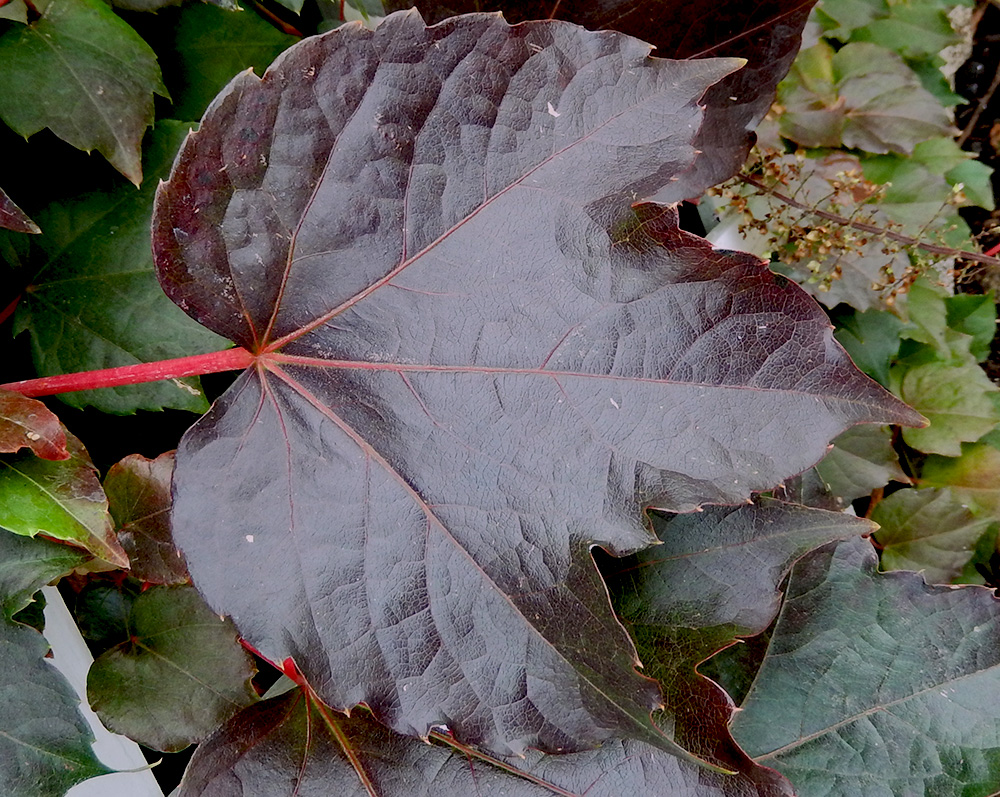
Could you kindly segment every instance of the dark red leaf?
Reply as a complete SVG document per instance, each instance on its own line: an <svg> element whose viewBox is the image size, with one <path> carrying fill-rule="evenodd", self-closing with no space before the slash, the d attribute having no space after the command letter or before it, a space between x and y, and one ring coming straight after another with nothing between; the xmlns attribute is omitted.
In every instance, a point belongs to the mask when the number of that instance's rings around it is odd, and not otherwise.
<svg viewBox="0 0 1000 797"><path fill-rule="evenodd" d="M16 232L36 234L42 232L39 228L9 197L0 187L0 228L8 229Z"/></svg>
<svg viewBox="0 0 1000 797"><path fill-rule="evenodd" d="M660 690L634 671L635 650L614 616L588 549L597 544L618 555L654 542L643 521L643 504L685 511L706 502L737 502L816 462L837 432L857 422L919 422L919 417L854 369L813 300L750 256L723 252L678 229L673 209L632 204L690 168L702 115L698 97L736 64L728 60L674 62L648 58L648 46L627 37L554 22L510 27L494 14L460 17L428 30L413 13L390 17L373 32L352 25L289 49L262 79L242 74L215 101L159 193L153 239L161 281L169 295L201 322L253 351L257 361L181 441L174 480L174 530L195 581L215 610L233 617L246 640L274 662L293 657L327 704L341 708L363 703L398 732L423 735L444 724L460 739L499 752L578 750L629 734L678 752L649 720Z"/></svg>
<svg viewBox="0 0 1000 797"><path fill-rule="evenodd" d="M657 201L669 202L698 197L708 188L731 177L740 169L755 139L753 131L773 104L779 81L786 75L800 46L802 32L814 0L594 0L390 0L384 4L389 11L416 6L428 21L436 22L458 13L477 11L502 11L508 22L553 18L573 22L592 30L612 29L653 43L657 57L683 59L725 56L744 58L748 63L707 90L705 121L694 144L700 152L693 166L655 196Z"/></svg>
<svg viewBox="0 0 1000 797"><path fill-rule="evenodd" d="M131 565L131 576L152 584L173 585L188 583L189 577L183 556L173 543L169 517L171 502L171 480L174 464L174 452L168 452L152 460L137 454L130 455L110 468L104 482L104 487L115 523L119 542L128 555Z"/></svg>
<svg viewBox="0 0 1000 797"><path fill-rule="evenodd" d="M0 390L0 453L12 453L28 447L35 455L47 460L64 460L70 458L65 430L56 415L49 410L42 402L10 391Z"/></svg>

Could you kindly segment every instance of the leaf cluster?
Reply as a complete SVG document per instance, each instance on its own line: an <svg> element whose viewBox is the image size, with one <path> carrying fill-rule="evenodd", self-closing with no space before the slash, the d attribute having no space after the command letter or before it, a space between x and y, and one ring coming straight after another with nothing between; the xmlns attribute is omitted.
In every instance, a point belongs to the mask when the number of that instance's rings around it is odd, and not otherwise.
<svg viewBox="0 0 1000 797"><path fill-rule="evenodd" d="M197 744L178 795L670 795L710 797L877 793L989 795L997 789L998 602L985 586L1000 514L1000 466L1000 403L981 369L996 321L991 296L957 297L911 276L891 310L860 302L836 312L837 334L813 299L751 255L718 249L681 227L675 207L737 172L778 90L778 131L812 131L829 146L871 144L858 172L812 157L826 171L802 178L805 159L774 150L760 169L871 202L892 218L890 189L868 192L878 168L959 183L969 164L949 148L934 81L898 71L933 62L937 49L894 45L883 3L824 3L825 40L802 54L785 84L812 3L559 3L559 20L512 26L477 3L417 4L425 18L378 4L286 1L253 14L219 6L12 0L0 21L0 121L30 141L0 194L0 265L13 278L4 318L42 377L241 348L251 365L211 405L192 371L155 383L109 388L99 374L64 402L112 414L178 411L202 415L171 452L101 461L85 423L73 435L45 403L0 389L0 590L4 707L0 713L0 790L12 795L62 795L74 784L104 773L69 683L46 663L39 589L56 580L94 657L84 697L108 728L164 753ZM937 139L911 141L913 118L881 128L863 100L862 55L897 77L895 114L918 113ZM38 186L31 171L47 156L86 168ZM509 20L548 18L551 4L505 6ZM940 20L938 3L906 21ZM101 152L113 169L65 148ZM296 44L290 31L332 31ZM842 251L868 245L844 235ZM840 512L854 502L870 519Z"/></svg>

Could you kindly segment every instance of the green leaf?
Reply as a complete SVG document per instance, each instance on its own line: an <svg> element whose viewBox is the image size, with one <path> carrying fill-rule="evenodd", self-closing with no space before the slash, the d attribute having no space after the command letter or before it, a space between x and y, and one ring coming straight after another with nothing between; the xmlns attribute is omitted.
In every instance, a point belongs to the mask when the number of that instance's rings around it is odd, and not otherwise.
<svg viewBox="0 0 1000 797"><path fill-rule="evenodd" d="M15 332L31 331L33 359L40 376L121 366L219 350L227 343L197 324L166 298L154 275L150 243L150 222L157 179L167 175L175 153L192 125L168 121L159 123L149 138L145 164L149 179L139 191L122 184L112 190L54 201L37 215L45 231L33 251L32 262L37 274L15 313ZM208 406L197 379L180 379L133 386L65 394L61 398L72 407L94 406L105 412L130 413L138 409L158 410L166 407L204 412Z"/></svg>
<svg viewBox="0 0 1000 797"><path fill-rule="evenodd" d="M71 457L62 461L43 460L29 453L0 457L0 526L16 534L32 537L39 533L82 546L99 558L117 567L128 567L128 559L115 538L106 499L94 467L84 447L76 437L67 432L67 448Z"/></svg>
<svg viewBox="0 0 1000 797"><path fill-rule="evenodd" d="M953 456L961 455L961 442L974 442L994 428L1000 420L1000 414L990 396L999 390L977 364L953 365L940 362L932 362L907 369L902 377L899 396L930 421L929 426L922 428L907 428L903 430L903 438L908 445L922 452Z"/></svg>
<svg viewBox="0 0 1000 797"><path fill-rule="evenodd" d="M131 575L138 580L156 584L180 584L190 581L182 554L173 544L169 514L171 503L171 479L174 462L173 452L168 452L153 460L135 454L127 457L110 468L104 482L104 487L118 532L118 539L131 561Z"/></svg>
<svg viewBox="0 0 1000 797"><path fill-rule="evenodd" d="M921 483L926 486L951 487L953 493L961 502L974 506L994 519L1000 521L1000 450L985 441L974 444L962 446L961 456L956 458L932 456L925 461L921 475Z"/></svg>
<svg viewBox="0 0 1000 797"><path fill-rule="evenodd" d="M646 674L659 680L672 721L672 736L678 743L708 761L737 770L746 768L744 753L732 744L727 728L731 715L731 701L715 685L697 673L697 666L719 650L734 643L738 637L761 633L775 617L781 600L778 586L795 560L810 549L835 539L843 539L872 531L871 523L839 512L827 512L761 498L756 505L733 507L709 507L695 515L650 516L661 544L622 560L608 562L604 572L617 611L631 632Z"/></svg>
<svg viewBox="0 0 1000 797"><path fill-rule="evenodd" d="M276 56L296 41L296 37L285 34L251 11L235 13L207 4L187 4L179 11L176 23L168 32L169 47L164 56L164 71L174 102L174 116L184 119L199 119L219 91L237 74L252 67L260 75Z"/></svg>
<svg viewBox="0 0 1000 797"><path fill-rule="evenodd" d="M994 294L990 292L982 295L968 294L957 294L946 299L948 327L971 336L970 352L977 362L983 362L990 356L991 344L996 333L997 314Z"/></svg>
<svg viewBox="0 0 1000 797"><path fill-rule="evenodd" d="M936 98L922 87L919 80L900 57L885 48L864 42L848 44L835 53L828 45L821 43L810 49L805 61L799 61L779 87L778 102L786 109L780 119L781 134L807 147L844 147L861 149L871 153L912 152L917 143L932 137L949 135L952 128L946 112Z"/></svg>
<svg viewBox="0 0 1000 797"><path fill-rule="evenodd" d="M153 94L166 95L154 53L142 39L101 0L52 0L40 20L29 26L11 28L0 36L0 118L25 138L47 127L78 149L99 151L136 186L141 182L140 145L144 130L153 120Z"/></svg>
<svg viewBox="0 0 1000 797"><path fill-rule="evenodd" d="M949 305L954 298L944 288L925 277L921 277L911 285L905 297L897 306L907 319L908 323L901 332L901 337L923 343L933 348L936 360L971 364L978 361L972 353L972 345L977 344L981 349L981 338L976 338L951 325L949 319ZM982 334L981 329L976 325L977 331Z"/></svg>
<svg viewBox="0 0 1000 797"><path fill-rule="evenodd" d="M891 481L906 483L910 481L900 466L898 457L892 445L892 431L888 426L860 425L850 428L833 440L833 447L823 460L815 466L817 473L829 491L846 505L856 498L870 495L873 490L883 487Z"/></svg>
<svg viewBox="0 0 1000 797"><path fill-rule="evenodd" d="M8 533L0 533L0 604L4 619L8 620L31 603L35 593L47 584L69 573L89 560L91 556L81 549L40 538L30 538Z"/></svg>
<svg viewBox="0 0 1000 797"><path fill-rule="evenodd" d="M69 682L44 659L48 646L37 630L6 621L0 621L0 724L0 788L5 797L63 797L68 789L79 782L111 771L97 760L91 747L93 739L90 728L79 713L79 701Z"/></svg>
<svg viewBox="0 0 1000 797"><path fill-rule="evenodd" d="M88 701L107 727L154 749L174 752L202 739L227 719L257 699L249 683L255 671L249 655L241 648L232 621L222 620L208 608L193 587L155 587L141 594L134 602L128 620L129 639L101 655L88 672Z"/></svg>
<svg viewBox="0 0 1000 797"><path fill-rule="evenodd" d="M889 385L889 367L899 350L899 336L904 324L897 316L886 311L871 309L861 312L856 312L835 318L837 328L834 334L837 340L848 352L855 364L864 372L885 386Z"/></svg>
<svg viewBox="0 0 1000 797"><path fill-rule="evenodd" d="M877 573L875 552L866 540L855 540L823 547L793 567L785 599L764 662L732 726L734 736L759 763L776 768L791 780L799 797L843 795L933 795L937 797L971 797L995 793L1000 778L1000 606L990 590L978 587L928 587L919 575L905 572Z"/></svg>
<svg viewBox="0 0 1000 797"><path fill-rule="evenodd" d="M886 48L908 59L917 59L938 54L944 49L961 41L943 10L935 6L922 3L893 3L889 16L873 20L863 27L852 31L851 41L870 42Z"/></svg>
<svg viewBox="0 0 1000 797"><path fill-rule="evenodd" d="M956 500L949 489L932 488L923 490L907 489L898 491L877 504L869 517L881 527L874 537L882 549L881 564L882 570L912 570L921 572L928 583L947 584L960 574L969 561L976 543L994 522L991 518L977 518L969 508Z"/></svg>

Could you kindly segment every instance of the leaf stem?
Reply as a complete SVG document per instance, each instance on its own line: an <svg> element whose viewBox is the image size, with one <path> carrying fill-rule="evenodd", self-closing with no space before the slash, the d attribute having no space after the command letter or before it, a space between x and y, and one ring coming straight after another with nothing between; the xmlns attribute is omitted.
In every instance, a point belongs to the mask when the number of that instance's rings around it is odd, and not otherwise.
<svg viewBox="0 0 1000 797"><path fill-rule="evenodd" d="M807 212L826 220L898 242L906 246L914 246L933 254L964 259L1000 269L1000 259L979 253L928 243L919 239L889 230L879 226L859 221L802 203L787 195L775 190L756 178L746 175L736 175L739 180L758 189L761 193L770 195L794 208Z"/></svg>
<svg viewBox="0 0 1000 797"><path fill-rule="evenodd" d="M33 397L100 388L116 387L156 381L243 369L255 363L255 357L243 348L233 348L218 352L126 366L25 380L0 385L0 389L16 392L26 396Z"/></svg>

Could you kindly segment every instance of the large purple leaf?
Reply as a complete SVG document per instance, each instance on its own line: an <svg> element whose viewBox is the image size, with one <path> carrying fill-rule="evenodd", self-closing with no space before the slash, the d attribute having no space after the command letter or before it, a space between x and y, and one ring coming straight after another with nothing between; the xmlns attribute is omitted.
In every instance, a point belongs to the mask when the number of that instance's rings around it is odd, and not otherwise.
<svg viewBox="0 0 1000 797"><path fill-rule="evenodd" d="M706 502L737 502L815 463L835 434L858 421L916 423L919 417L853 368L816 304L750 256L718 251L678 229L673 209L633 204L690 167L702 114L697 102L707 87L734 67L733 61L673 62L648 58L649 46L614 32L591 33L563 22L510 26L494 15L472 15L429 28L410 13L390 17L374 32L351 25L288 50L262 79L244 73L215 101L158 195L153 238L161 281L169 295L195 318L255 353L256 363L181 441L174 480L174 530L194 580L215 610L232 616L244 636L273 661L293 657L327 703L340 708L364 702L394 730L424 736L436 724L496 752L577 750L626 734L677 751L649 720L660 690L634 671L635 651L612 611L588 550L595 544L621 555L654 542L641 514L644 503L685 511Z"/></svg>
<svg viewBox="0 0 1000 797"><path fill-rule="evenodd" d="M384 4L390 11L415 5L428 21L438 21L455 14L477 11L501 11L509 22L554 18L573 22L593 30L607 28L635 36L653 44L659 57L681 59L725 56L745 58L748 63L710 88L705 97L706 117L695 143L699 153L692 167L658 192L657 201L668 202L698 197L708 188L731 177L740 169L755 139L753 131L773 104L779 81L786 75L800 46L802 32L814 0L588 0L390 0Z"/></svg>

